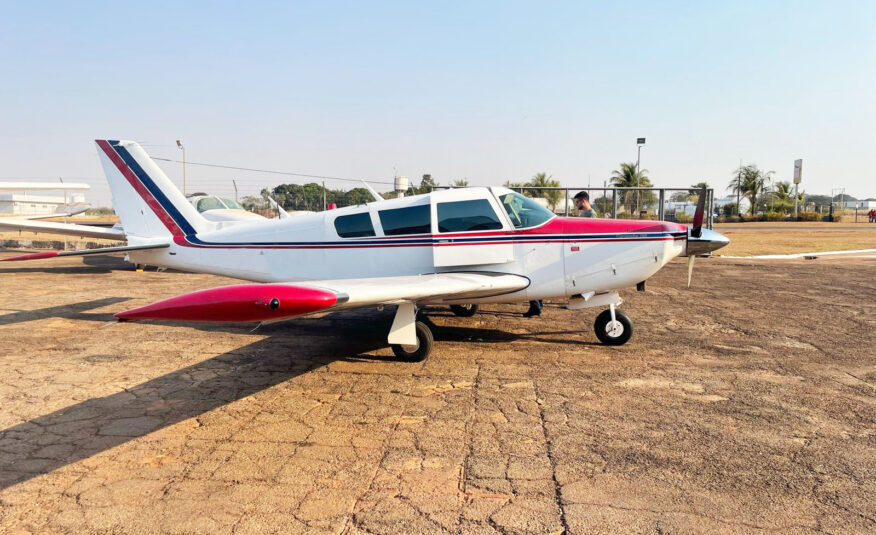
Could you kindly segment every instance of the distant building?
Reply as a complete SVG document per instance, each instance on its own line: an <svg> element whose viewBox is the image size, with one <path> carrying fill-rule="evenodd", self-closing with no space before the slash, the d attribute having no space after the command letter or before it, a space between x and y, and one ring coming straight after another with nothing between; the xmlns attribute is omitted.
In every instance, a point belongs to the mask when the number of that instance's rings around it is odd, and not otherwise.
<svg viewBox="0 0 876 535"><path fill-rule="evenodd" d="M45 215L63 212L63 208L67 205L77 203L84 203L84 195L80 194L67 195L66 203L63 195L56 196L44 195L33 195L22 193L0 193L0 214L25 215Z"/></svg>
<svg viewBox="0 0 876 535"><path fill-rule="evenodd" d="M851 209L866 210L876 209L876 200L860 200L856 201L845 201L843 206L847 209Z"/></svg>

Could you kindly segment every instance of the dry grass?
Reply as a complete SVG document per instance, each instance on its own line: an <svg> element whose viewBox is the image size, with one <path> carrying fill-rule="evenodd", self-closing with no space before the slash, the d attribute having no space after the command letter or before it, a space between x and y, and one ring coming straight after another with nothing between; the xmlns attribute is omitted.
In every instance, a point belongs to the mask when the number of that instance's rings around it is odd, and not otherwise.
<svg viewBox="0 0 876 535"><path fill-rule="evenodd" d="M752 228L739 230L733 229L722 230L716 226L717 231L721 232L731 240L728 246L720 250L718 254L733 256L742 256L772 254L785 254L847 250L870 249L876 248L876 231L840 230L773 230Z"/></svg>

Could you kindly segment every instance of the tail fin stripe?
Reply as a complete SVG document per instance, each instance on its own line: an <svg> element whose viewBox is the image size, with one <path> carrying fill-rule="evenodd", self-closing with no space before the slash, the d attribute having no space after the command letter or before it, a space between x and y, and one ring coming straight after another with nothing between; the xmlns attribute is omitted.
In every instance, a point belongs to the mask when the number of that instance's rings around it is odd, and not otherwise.
<svg viewBox="0 0 876 535"><path fill-rule="evenodd" d="M174 221L178 225L185 235L195 234L196 230L167 197L163 191L155 183L149 175L131 155L127 149L123 146L116 146L115 149L127 165L140 181L149 191L165 211Z"/></svg>
<svg viewBox="0 0 876 535"><path fill-rule="evenodd" d="M131 167L117 151L124 150L122 147L114 146L106 140L100 140L96 142L123 176L147 204L173 236L182 236L186 235L168 211L165 206L170 204L163 195L166 205L162 203L135 173ZM125 150L126 159L136 165L142 175L146 177L149 183L148 177L130 156Z"/></svg>

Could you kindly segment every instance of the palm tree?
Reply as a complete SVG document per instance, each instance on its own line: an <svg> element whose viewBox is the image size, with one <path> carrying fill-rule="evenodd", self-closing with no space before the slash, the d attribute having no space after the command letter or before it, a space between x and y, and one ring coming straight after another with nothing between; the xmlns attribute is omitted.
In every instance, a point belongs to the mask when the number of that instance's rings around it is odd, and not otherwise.
<svg viewBox="0 0 876 535"><path fill-rule="evenodd" d="M793 187L791 183L787 181L782 181L780 182L776 182L772 194L773 198L771 203L774 207L783 212L788 212L793 207L794 201Z"/></svg>
<svg viewBox="0 0 876 535"><path fill-rule="evenodd" d="M737 174L731 182L729 187L733 192L749 199L751 203L750 210L750 214L754 215L756 211L758 202L764 191L767 178L774 174L774 171L765 172L758 169L754 163L737 170Z"/></svg>
<svg viewBox="0 0 876 535"><path fill-rule="evenodd" d="M555 188L560 186L559 181L551 179L553 178L542 171L533 176L526 186L544 188ZM533 190L529 192L531 196L543 197L547 199L552 211L556 211L556 205L563 196L563 192L556 190Z"/></svg>
<svg viewBox="0 0 876 535"><path fill-rule="evenodd" d="M610 181L613 186L622 188L643 187L651 187L652 184L646 174L648 171L644 169L636 170L636 163L620 163L620 169L613 171ZM642 195L637 191L624 191L621 196L622 202L626 208L628 213L632 213L634 206L640 206L641 202L651 202L654 193Z"/></svg>
<svg viewBox="0 0 876 535"><path fill-rule="evenodd" d="M460 179L452 181L451 184L452 187L466 187L470 184L469 183L467 179L463 178L464 179Z"/></svg>

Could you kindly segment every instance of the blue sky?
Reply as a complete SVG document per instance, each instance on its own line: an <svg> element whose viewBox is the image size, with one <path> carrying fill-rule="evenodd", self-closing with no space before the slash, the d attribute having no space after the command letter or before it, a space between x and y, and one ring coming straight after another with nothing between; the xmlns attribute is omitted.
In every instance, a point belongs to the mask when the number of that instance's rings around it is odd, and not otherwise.
<svg viewBox="0 0 876 535"><path fill-rule="evenodd" d="M157 157L179 158L174 139L185 140L189 160L390 182L394 170L415 180L429 172L441 183L464 177L477 186L523 180L543 170L567 185L601 185L621 161L635 161L635 137L647 137L641 160L655 184L672 188L703 180L723 189L741 158L789 180L795 158L804 158L804 190L821 194L839 186L855 196L876 197L871 145L876 133L876 3L867 2L601 3L575 2L423 2L135 3L7 2L0 20L0 117L0 178L86 178L96 186L91 200L105 204L109 199L92 140L105 137L138 140ZM292 178L188 166L189 187L228 194L234 177L245 194ZM179 164L162 163L172 179L182 177Z"/></svg>

